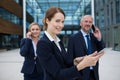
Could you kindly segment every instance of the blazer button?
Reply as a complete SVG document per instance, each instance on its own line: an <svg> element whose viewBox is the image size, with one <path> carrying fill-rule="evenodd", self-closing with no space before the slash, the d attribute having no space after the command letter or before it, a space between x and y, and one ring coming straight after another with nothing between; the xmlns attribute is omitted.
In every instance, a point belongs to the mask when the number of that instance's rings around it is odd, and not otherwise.
<svg viewBox="0 0 120 80"><path fill-rule="evenodd" d="M37 56L36 57L35 55L34 60L36 60Z"/></svg>

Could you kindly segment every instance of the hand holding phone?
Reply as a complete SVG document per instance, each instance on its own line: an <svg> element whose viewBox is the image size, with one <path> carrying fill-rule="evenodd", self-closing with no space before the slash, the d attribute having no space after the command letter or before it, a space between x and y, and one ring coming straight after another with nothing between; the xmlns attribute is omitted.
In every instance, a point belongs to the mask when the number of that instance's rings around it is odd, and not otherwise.
<svg viewBox="0 0 120 80"><path fill-rule="evenodd" d="M104 53L105 49L105 48L101 50L97 53L99 54Z"/></svg>
<svg viewBox="0 0 120 80"><path fill-rule="evenodd" d="M95 27L92 23L92 29L94 33L95 31Z"/></svg>
<svg viewBox="0 0 120 80"><path fill-rule="evenodd" d="M31 39L32 32L31 34L30 30L27 34L27 38L30 38Z"/></svg>

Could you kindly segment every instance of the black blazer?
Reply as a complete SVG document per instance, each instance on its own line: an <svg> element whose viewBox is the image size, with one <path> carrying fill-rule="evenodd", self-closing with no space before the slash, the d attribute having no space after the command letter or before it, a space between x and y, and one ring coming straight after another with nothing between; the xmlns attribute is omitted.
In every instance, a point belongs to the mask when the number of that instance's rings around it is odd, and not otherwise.
<svg viewBox="0 0 120 80"><path fill-rule="evenodd" d="M46 35L44 34L43 36L38 43L37 48L37 54L40 61L40 64L44 67L45 71L45 75L43 76L45 76L45 80L71 80L72 78L80 76L79 72L77 70L76 66L71 66L70 68L69 61L67 55L67 54L64 47L62 43L60 41L60 46L62 50L62 51L59 50L55 43L50 41Z"/></svg>
<svg viewBox="0 0 120 80"><path fill-rule="evenodd" d="M43 74L43 72L38 60L38 58L35 59L34 51L33 47L32 40L27 38L23 38L21 41L20 46L20 55L24 57L24 61L23 66L21 72L23 73L32 74L36 66L38 72L42 74Z"/></svg>
<svg viewBox="0 0 120 80"><path fill-rule="evenodd" d="M88 55L87 53L87 49L85 41L83 36L80 30L79 32L73 35L69 38L68 47L68 54L71 54L71 58L72 60L77 57ZM92 52L97 51L98 51L102 50L105 46L103 42L104 41L98 41L91 32L90 34L92 46ZM90 71L89 68L89 67L86 68L81 71L81 73L83 77L79 77L79 80L88 80ZM99 80L98 68L98 64L97 62L96 66L93 67L94 69L95 76L96 80Z"/></svg>

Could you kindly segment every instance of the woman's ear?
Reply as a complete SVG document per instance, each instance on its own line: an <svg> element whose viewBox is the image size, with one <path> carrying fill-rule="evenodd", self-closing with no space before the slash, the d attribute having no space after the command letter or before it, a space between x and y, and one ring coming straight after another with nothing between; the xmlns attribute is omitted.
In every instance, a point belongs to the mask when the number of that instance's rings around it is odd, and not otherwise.
<svg viewBox="0 0 120 80"><path fill-rule="evenodd" d="M49 22L48 17L46 20L47 25Z"/></svg>

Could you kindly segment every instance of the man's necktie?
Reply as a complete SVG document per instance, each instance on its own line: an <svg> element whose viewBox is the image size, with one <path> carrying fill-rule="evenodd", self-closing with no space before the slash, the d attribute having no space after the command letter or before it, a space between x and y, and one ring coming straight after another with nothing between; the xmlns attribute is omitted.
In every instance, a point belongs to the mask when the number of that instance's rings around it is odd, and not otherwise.
<svg viewBox="0 0 120 80"><path fill-rule="evenodd" d="M89 55L90 54L92 53L92 49L90 37L89 35L86 35L88 47L87 51Z"/></svg>
<svg viewBox="0 0 120 80"><path fill-rule="evenodd" d="M90 54L92 53L92 49L90 37L89 35L86 35L88 47L87 51L89 55ZM92 68L94 67L90 66L90 70L94 69Z"/></svg>

